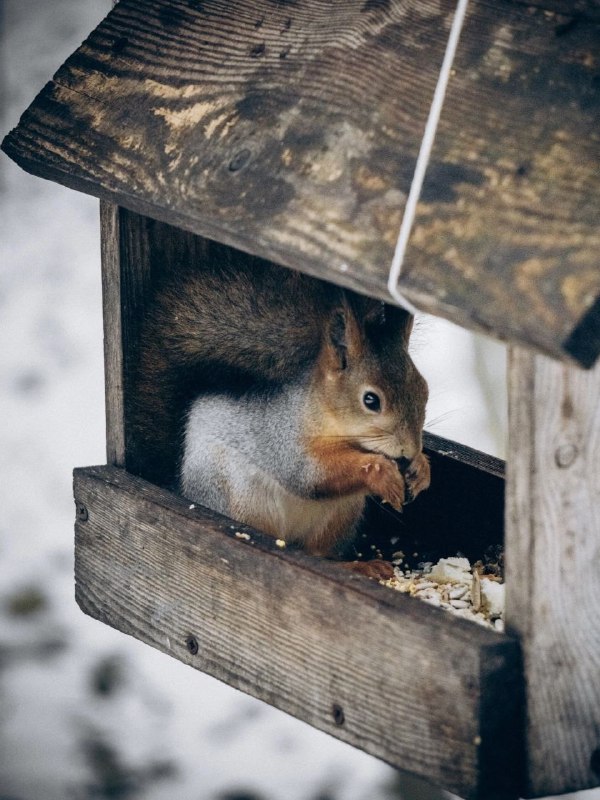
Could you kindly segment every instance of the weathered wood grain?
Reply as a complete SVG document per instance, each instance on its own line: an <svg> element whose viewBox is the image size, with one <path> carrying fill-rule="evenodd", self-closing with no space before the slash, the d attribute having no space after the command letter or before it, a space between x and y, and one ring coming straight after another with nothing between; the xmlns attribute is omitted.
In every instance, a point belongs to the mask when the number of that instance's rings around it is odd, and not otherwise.
<svg viewBox="0 0 600 800"><path fill-rule="evenodd" d="M318 0L278 3L268 0L204 1L122 0L47 86L2 146L25 169L263 257L384 297L387 273L446 39L454 0L365 0L333 4ZM597 267L600 135L598 131L600 24L597 2L540 0L533 4L471 0L406 260L401 289L419 307L467 326L591 366L600 351L600 272Z"/></svg>
<svg viewBox="0 0 600 800"><path fill-rule="evenodd" d="M518 733L520 672L517 642L343 571L333 563L278 548L273 540L203 509L190 507L184 500L114 467L75 470L75 501L88 512L85 520L80 512L76 526L76 597L83 611L388 762L470 797L517 796ZM236 539L234 531L249 532L252 541Z"/></svg>
<svg viewBox="0 0 600 800"><path fill-rule="evenodd" d="M507 622L509 629L520 636L524 653L527 702L528 796L555 794L600 785L600 582L597 574L600 563L600 367L588 374L514 348L510 360L510 431L507 473L506 552Z"/></svg>
<svg viewBox="0 0 600 800"><path fill-rule="evenodd" d="M156 262L164 253L152 236L154 220L136 215L106 201L100 201L104 333L107 463L128 468L135 455L136 439L132 424L132 397L135 390L135 376L140 338L143 325L145 308L158 270ZM175 238L186 240L190 235L177 230Z"/></svg>

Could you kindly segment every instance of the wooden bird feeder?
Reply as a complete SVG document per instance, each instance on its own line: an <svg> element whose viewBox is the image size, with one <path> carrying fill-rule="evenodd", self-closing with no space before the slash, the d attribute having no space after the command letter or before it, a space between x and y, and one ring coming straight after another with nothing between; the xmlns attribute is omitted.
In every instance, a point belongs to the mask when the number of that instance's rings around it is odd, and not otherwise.
<svg viewBox="0 0 600 800"><path fill-rule="evenodd" d="M101 198L108 465L76 470L76 598L85 612L394 765L468 797L541 796L597 786L600 773L600 371L592 368L600 350L600 133L600 4L595 0L472 0L459 44L400 282L401 292L420 309L510 342L510 434L505 484L503 463L429 434L426 439L434 477L431 489L405 510L403 536L418 535L471 555L504 541L506 565L507 634L488 630L345 571L332 563L280 548L269 538L189 502L138 474L140 439L130 423L133 378L142 322L157 279L180 261L261 257L386 300L386 280L455 4L449 0L122 0L49 82L2 145L23 169Z"/></svg>

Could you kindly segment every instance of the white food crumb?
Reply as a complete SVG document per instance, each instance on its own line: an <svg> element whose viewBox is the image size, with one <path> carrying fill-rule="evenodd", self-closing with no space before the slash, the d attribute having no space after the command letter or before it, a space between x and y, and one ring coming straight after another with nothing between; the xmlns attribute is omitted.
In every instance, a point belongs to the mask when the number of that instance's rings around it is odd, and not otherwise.
<svg viewBox="0 0 600 800"><path fill-rule="evenodd" d="M193 503L189 505L189 509L191 510L195 508L197 506Z"/></svg>
<svg viewBox="0 0 600 800"><path fill-rule="evenodd" d="M236 531L235 534L236 538L241 539L247 541L249 541L251 538L249 534L244 532Z"/></svg>
<svg viewBox="0 0 600 800"><path fill-rule="evenodd" d="M281 548L285 548L286 547L286 543L285 540L281 539L276 539L275 543L277 547Z"/></svg>

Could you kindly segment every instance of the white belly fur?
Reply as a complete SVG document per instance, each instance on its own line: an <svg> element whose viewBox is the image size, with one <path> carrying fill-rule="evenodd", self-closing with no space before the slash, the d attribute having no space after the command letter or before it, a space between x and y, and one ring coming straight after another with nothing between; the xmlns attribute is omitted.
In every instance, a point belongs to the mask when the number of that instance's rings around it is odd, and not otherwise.
<svg viewBox="0 0 600 800"><path fill-rule="evenodd" d="M322 536L327 539L333 528L350 537L362 515L365 499L364 493L344 497L311 499L299 496L287 490L270 475L255 465L241 459L238 453L221 445L210 449L211 459L206 459L206 450L199 464L188 451L182 475L182 492L188 498L278 538L291 542L305 543L309 540L318 543Z"/></svg>
<svg viewBox="0 0 600 800"><path fill-rule="evenodd" d="M278 399L270 399L261 406L257 401L242 401L220 395L200 398L192 405L187 422L181 473L181 491L190 499L281 539L303 543L313 552L327 552L333 544L353 534L364 509L365 493L342 497L310 499L305 496L311 486L317 486L322 478L319 464L305 456L299 460L293 453L302 451L303 443L294 444L300 438L301 414L292 404L295 395L290 391ZM306 404L301 393L299 402L303 408ZM269 424L265 426L265 415L268 411ZM296 483L301 484L297 494L294 490ZM282 448L282 439L289 443ZM293 427L286 432L285 425Z"/></svg>
<svg viewBox="0 0 600 800"><path fill-rule="evenodd" d="M348 535L352 534L355 526L361 516L365 498L362 494L346 497L313 499L303 498L289 492L270 476L255 468L243 487L237 486L232 496L230 513L234 517L283 540L304 542L308 539L317 539L338 523L341 518L348 526Z"/></svg>

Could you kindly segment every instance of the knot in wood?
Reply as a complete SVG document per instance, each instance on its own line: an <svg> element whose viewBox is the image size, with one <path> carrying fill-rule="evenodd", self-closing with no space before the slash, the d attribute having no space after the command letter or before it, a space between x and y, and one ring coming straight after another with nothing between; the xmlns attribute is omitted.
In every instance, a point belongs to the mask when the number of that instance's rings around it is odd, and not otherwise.
<svg viewBox="0 0 600 800"><path fill-rule="evenodd" d="M578 448L572 444L566 444L558 447L555 452L555 463L560 468L567 468L573 464L578 455Z"/></svg>
<svg viewBox="0 0 600 800"><path fill-rule="evenodd" d="M237 153L230 161L228 167L229 171L236 172L243 168L249 162L251 155L251 151L246 148Z"/></svg>

